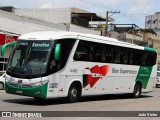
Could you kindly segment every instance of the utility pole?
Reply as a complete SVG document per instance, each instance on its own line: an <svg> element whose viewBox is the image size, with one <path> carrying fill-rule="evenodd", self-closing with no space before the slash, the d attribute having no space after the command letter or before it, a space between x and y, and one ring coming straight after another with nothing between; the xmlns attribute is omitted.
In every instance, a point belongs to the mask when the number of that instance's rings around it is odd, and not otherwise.
<svg viewBox="0 0 160 120"><path fill-rule="evenodd" d="M120 13L120 11L107 11L106 14L106 23L105 32L105 36L109 35L108 34L108 27L109 17L113 15L117 13ZM112 14L109 16L109 13L113 13Z"/></svg>

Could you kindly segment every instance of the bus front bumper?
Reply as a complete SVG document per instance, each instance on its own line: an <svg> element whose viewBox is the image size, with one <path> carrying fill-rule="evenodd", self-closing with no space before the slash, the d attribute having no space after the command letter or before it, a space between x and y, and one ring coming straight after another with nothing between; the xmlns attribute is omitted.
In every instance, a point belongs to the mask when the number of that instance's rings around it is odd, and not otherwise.
<svg viewBox="0 0 160 120"><path fill-rule="evenodd" d="M5 83L5 89L6 93L19 95L24 96L34 97L41 98L46 98L47 92L48 83L41 85L29 88L23 88L14 86L7 83Z"/></svg>

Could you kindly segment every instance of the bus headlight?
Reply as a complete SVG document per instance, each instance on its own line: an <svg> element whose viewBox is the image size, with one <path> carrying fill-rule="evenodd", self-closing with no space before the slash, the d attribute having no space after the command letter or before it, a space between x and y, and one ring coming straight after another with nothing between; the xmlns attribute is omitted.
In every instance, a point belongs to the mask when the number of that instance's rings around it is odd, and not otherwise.
<svg viewBox="0 0 160 120"><path fill-rule="evenodd" d="M31 84L32 88L33 87L41 85L46 84L50 81L48 80L43 80L45 81L36 82Z"/></svg>
<svg viewBox="0 0 160 120"><path fill-rule="evenodd" d="M6 76L5 78L5 82L8 83L10 83L14 81L15 80L11 77Z"/></svg>

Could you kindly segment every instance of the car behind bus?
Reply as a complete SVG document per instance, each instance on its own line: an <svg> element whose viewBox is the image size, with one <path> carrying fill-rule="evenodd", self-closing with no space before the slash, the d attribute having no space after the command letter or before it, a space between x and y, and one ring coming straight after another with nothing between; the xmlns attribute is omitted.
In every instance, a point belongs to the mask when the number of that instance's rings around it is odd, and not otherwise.
<svg viewBox="0 0 160 120"><path fill-rule="evenodd" d="M5 74L7 73L5 73L1 75L0 78L0 90L4 89L5 79Z"/></svg>
<svg viewBox="0 0 160 120"><path fill-rule="evenodd" d="M160 71L157 71L157 76L156 87L159 88L160 86Z"/></svg>

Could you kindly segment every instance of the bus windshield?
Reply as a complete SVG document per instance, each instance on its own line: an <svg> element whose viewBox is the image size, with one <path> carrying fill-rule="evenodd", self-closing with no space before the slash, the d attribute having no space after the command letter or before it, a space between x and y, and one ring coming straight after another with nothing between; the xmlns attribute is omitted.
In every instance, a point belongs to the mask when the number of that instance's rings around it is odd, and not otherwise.
<svg viewBox="0 0 160 120"><path fill-rule="evenodd" d="M23 78L24 77L26 78L27 76L31 78L33 76L41 75L42 74L46 73L48 60L49 59L49 55L54 42L52 41L18 41L14 48L14 49L9 59L8 64L7 72L8 72L13 76L18 76Z"/></svg>
<svg viewBox="0 0 160 120"><path fill-rule="evenodd" d="M18 40L14 47L13 51L12 52L8 61L7 71L6 71L9 75L20 78L34 78L46 76L46 75L54 73L62 69L66 64L68 58L70 54L72 48L75 42L75 40L73 39L63 39L59 40L50 41L44 40L39 41L41 40L30 41L22 40ZM58 59L59 60L55 59L54 55L56 50L56 45L59 44L60 46L60 51Z"/></svg>

